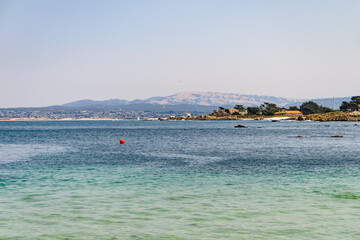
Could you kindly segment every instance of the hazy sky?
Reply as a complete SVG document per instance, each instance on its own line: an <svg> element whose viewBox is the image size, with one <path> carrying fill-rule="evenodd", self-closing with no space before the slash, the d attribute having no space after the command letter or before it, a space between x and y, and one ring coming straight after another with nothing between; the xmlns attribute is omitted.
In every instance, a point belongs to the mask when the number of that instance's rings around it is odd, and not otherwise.
<svg viewBox="0 0 360 240"><path fill-rule="evenodd" d="M334 97L360 95L360 0L220 0L216 1L206 0L159 1L143 0L112 1L100 0L96 1L0 0L0 107L27 106L44 106L64 103L81 99L103 100L112 98L131 99L170 95L182 91L205 91L228 92L298 98Z"/></svg>

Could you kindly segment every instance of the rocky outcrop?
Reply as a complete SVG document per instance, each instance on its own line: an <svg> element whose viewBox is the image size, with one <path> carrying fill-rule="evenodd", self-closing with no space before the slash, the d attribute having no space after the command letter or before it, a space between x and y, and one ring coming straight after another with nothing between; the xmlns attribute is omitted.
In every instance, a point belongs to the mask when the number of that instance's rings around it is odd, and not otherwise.
<svg viewBox="0 0 360 240"><path fill-rule="evenodd" d="M349 113L327 113L325 114L312 114L304 116L301 119L300 117L296 120L304 120L319 121L323 122L330 121L358 121L360 120L360 116L354 116Z"/></svg>
<svg viewBox="0 0 360 240"><path fill-rule="evenodd" d="M235 128L246 128L246 126L242 125L238 124L240 125L236 125Z"/></svg>
<svg viewBox="0 0 360 240"><path fill-rule="evenodd" d="M193 117L177 117L163 118L158 120L271 120L272 122L276 122L279 120L285 120L280 118L274 119L274 116L255 116L231 115L227 113L221 111L216 114L204 115ZM360 121L360 116L355 116L350 113L328 113L324 114L313 114L300 116L288 117L286 120L294 120L303 121L307 120L324 122L329 121Z"/></svg>

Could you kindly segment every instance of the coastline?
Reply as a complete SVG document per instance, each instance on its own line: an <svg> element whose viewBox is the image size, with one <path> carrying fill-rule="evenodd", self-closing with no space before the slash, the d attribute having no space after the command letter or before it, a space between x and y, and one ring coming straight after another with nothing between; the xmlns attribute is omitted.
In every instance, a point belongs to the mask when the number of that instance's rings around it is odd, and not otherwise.
<svg viewBox="0 0 360 240"><path fill-rule="evenodd" d="M43 118L17 118L1 119L0 117L0 121L122 121L127 119L121 119L103 118L78 118L80 119L72 118L61 118L57 119Z"/></svg>
<svg viewBox="0 0 360 240"><path fill-rule="evenodd" d="M164 121L188 120L262 120L273 121L284 120L307 121L318 121L322 122L337 121L354 121L352 122L360 121L360 116L352 113L345 113L339 112L337 113L330 113L314 114L294 116L274 115L269 116L255 115L248 116L238 115L223 115L219 116L209 115L203 115L195 117L177 117L163 118L159 118L159 120Z"/></svg>
<svg viewBox="0 0 360 240"><path fill-rule="evenodd" d="M284 120L307 121L318 121L322 122L335 121L360 121L360 115L354 115L351 113L325 113L323 114L314 114L295 116L274 115L270 116L254 115L247 116L241 115L223 115L219 116L209 115L204 115L193 117L184 117L186 116L163 118L145 118L141 120L148 121L177 121L192 120L199 121L208 120L212 121L231 120L256 120L275 121ZM56 119L48 118L0 118L0 121L122 121L126 120L131 121L131 120L135 121L138 119L125 119L103 118L60 118Z"/></svg>
<svg viewBox="0 0 360 240"><path fill-rule="evenodd" d="M200 115L202 116L192 117L177 117L163 118L159 118L160 121L175 121L192 120L199 121L208 120L212 121L231 120L245 120L249 121L249 120L253 121L262 120L268 121L289 120L297 120L293 117L289 116L253 116L255 115L247 116L232 115L222 116Z"/></svg>

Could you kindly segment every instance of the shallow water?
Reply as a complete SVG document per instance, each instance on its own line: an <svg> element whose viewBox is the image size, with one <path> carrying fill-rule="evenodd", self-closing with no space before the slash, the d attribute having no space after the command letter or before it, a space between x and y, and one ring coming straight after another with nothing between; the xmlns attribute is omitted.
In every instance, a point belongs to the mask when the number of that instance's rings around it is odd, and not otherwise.
<svg viewBox="0 0 360 240"><path fill-rule="evenodd" d="M0 239L360 239L360 205L360 127L348 122L319 123L315 122L219 121L180 121L176 122L126 121L92 121L88 122L0 122ZM244 129L233 128L238 124L249 126ZM119 145L119 138L125 138L125 145ZM330 138L334 135L343 135L345 138Z"/></svg>

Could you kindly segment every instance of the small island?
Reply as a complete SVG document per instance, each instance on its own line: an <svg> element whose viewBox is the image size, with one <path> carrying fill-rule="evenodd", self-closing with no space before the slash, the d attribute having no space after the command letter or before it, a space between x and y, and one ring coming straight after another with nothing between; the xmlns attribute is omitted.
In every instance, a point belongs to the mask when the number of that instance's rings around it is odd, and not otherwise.
<svg viewBox="0 0 360 240"><path fill-rule="evenodd" d="M159 120L270 120L274 121L281 120L314 121L360 121L360 96L353 96L350 102L344 101L338 110L333 109L319 105L312 101L305 102L299 107L295 106L291 106L288 108L280 108L275 104L266 102L258 106L245 108L243 105L237 105L230 109L227 109L220 106L218 110L214 110L211 114L192 117L191 115L177 117L163 118L159 118Z"/></svg>

